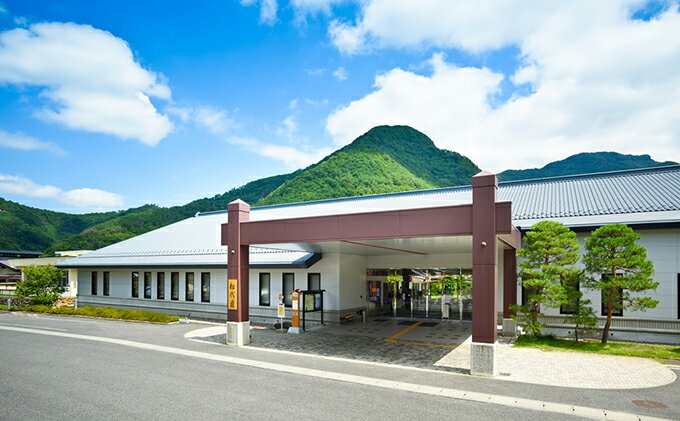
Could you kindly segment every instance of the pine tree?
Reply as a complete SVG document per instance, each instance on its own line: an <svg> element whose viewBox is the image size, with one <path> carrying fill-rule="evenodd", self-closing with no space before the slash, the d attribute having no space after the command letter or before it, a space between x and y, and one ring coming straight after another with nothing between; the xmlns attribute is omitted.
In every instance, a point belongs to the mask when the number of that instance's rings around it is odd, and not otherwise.
<svg viewBox="0 0 680 421"><path fill-rule="evenodd" d="M585 246L587 251L583 258L589 276L587 282L587 287L600 290L607 309L607 320L603 330L602 343L606 345L611 325L613 311L627 309L643 311L647 309L656 307L658 300L636 294L651 290L656 290L658 283L651 278L654 273L653 264L647 258L647 250L636 243L641 237L625 224L611 224L596 229L586 241Z"/></svg>
<svg viewBox="0 0 680 421"><path fill-rule="evenodd" d="M569 301L567 282L575 277L578 270L569 266L578 262L579 258L578 250L580 246L574 232L560 223L552 221L541 221L533 226L525 235L523 248L518 251L518 256L525 258L518 263L522 270L519 274L523 285L529 292L527 306L513 306L515 320L523 324L528 331L536 336L541 336L540 328L546 326L538 321L541 305L556 307Z"/></svg>

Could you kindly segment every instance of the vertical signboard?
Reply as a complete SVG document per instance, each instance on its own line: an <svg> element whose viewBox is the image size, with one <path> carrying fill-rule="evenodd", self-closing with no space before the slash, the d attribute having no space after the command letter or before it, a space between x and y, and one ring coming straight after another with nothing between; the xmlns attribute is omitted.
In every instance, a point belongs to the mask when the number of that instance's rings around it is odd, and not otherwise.
<svg viewBox="0 0 680 421"><path fill-rule="evenodd" d="M237 310L238 308L238 279L228 279L228 310Z"/></svg>

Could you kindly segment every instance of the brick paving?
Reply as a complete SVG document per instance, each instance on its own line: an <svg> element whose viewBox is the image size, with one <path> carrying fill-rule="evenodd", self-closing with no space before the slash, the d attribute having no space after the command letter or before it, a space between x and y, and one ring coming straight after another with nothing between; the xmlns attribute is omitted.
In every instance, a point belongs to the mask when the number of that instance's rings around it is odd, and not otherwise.
<svg viewBox="0 0 680 421"><path fill-rule="evenodd" d="M391 319L379 319L347 325L331 325L311 327L303 334L289 334L268 326L251 329L251 347L261 348L422 368L465 374L469 374L470 324L451 321L413 324ZM630 389L655 387L671 383L676 379L675 373L665 366L649 359L566 352L550 352L527 348L513 348L508 339L500 338L497 350L498 379L537 384L567 387L603 389ZM196 330L195 339L224 344L226 340L225 326Z"/></svg>

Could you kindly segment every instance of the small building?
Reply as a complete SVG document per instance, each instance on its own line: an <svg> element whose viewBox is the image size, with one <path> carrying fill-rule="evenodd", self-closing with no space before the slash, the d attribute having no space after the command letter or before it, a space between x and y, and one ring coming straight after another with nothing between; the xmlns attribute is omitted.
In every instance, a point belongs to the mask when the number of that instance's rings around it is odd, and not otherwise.
<svg viewBox="0 0 680 421"><path fill-rule="evenodd" d="M20 281L25 279L23 271L26 267L33 265L57 265L75 257L84 255L90 252L90 250L76 250L74 251L59 251L55 252L55 256L40 257L40 253L33 253L19 257L8 258L6 262L14 268L18 270L20 274ZM62 296L67 297L72 296L76 296L77 292L77 270L71 269L63 268L63 276L60 284L65 287L65 291Z"/></svg>
<svg viewBox="0 0 680 421"><path fill-rule="evenodd" d="M0 295L13 295L16 290L16 285L21 279L21 271L9 265L6 261L0 260Z"/></svg>

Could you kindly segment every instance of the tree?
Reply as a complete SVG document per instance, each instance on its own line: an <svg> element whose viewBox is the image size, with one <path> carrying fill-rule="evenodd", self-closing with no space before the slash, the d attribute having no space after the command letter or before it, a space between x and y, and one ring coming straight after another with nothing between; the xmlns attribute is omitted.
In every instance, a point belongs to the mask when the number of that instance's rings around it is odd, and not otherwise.
<svg viewBox="0 0 680 421"><path fill-rule="evenodd" d="M556 307L569 301L570 297L566 286L569 280L574 278L578 270L569 266L578 262L579 258L578 250L580 246L574 232L560 223L552 221L541 221L533 226L525 235L523 248L518 251L518 256L525 258L518 263L522 270L519 274L523 285L529 293L527 306L512 306L515 320L523 324L528 331L535 336L541 336L540 328L546 326L537 320L542 304L551 307Z"/></svg>
<svg viewBox="0 0 680 421"><path fill-rule="evenodd" d="M19 297L26 298L33 298L33 302L37 304L51 304L65 291L64 287L59 284L62 277L62 271L52 265L31 265L23 270L25 278L22 282L18 283L16 293Z"/></svg>
<svg viewBox="0 0 680 421"><path fill-rule="evenodd" d="M589 276L587 282L587 287L600 290L607 309L607 320L603 330L602 343L606 345L608 337L614 310L632 309L642 311L656 307L658 300L636 294L651 290L656 290L659 284L650 277L654 274L653 263L647 259L647 249L635 243L641 237L625 224L611 224L597 228L585 242L586 253L583 258Z"/></svg>
<svg viewBox="0 0 680 421"><path fill-rule="evenodd" d="M597 330L597 316L591 305L591 301L583 298L583 293L574 286L580 284L583 280L585 284L585 272L581 269L575 274L575 278L569 281L567 285L567 295L569 298L569 302L574 304L574 312L566 317L565 320L567 323L574 324L574 331L575 341L579 341L579 329L584 333L592 332Z"/></svg>

